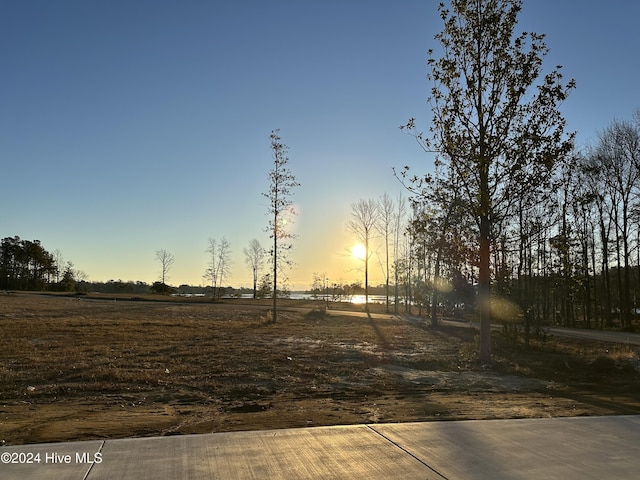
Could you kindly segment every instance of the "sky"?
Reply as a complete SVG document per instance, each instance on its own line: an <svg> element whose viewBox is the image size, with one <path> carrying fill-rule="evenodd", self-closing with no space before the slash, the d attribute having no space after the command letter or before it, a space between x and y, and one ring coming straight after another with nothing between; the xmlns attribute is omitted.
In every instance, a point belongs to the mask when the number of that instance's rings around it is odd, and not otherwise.
<svg viewBox="0 0 640 480"><path fill-rule="evenodd" d="M289 150L289 168L301 185L291 197L299 213L291 230L297 235L291 257L295 264L288 274L291 289L309 288L315 271L333 282L362 281L361 262L350 254L356 239L345 229L354 201L379 198L385 192L395 198L408 195L392 172L409 164L418 175L431 171L434 159L398 128L413 116L422 131L429 129L427 50L439 51L433 36L443 29L435 0L245 0L241 1L193 0L0 0L0 235L40 241L48 251L58 250L92 281L127 280L151 282L159 279L160 267L154 252L164 248L176 257L167 283L202 285L207 262L208 239L227 237L232 251L231 273L225 284L250 287L252 278L242 251L254 237L267 247L267 175L273 164L268 134L276 128ZM578 148L589 145L613 119L628 119L640 104L640 28L640 3L630 0L525 0L516 31L545 33L550 52L545 59L545 73L560 64L566 80L573 77L578 85L561 107L569 131L576 131ZM375 258L371 270L371 284L382 283L383 276Z"/></svg>

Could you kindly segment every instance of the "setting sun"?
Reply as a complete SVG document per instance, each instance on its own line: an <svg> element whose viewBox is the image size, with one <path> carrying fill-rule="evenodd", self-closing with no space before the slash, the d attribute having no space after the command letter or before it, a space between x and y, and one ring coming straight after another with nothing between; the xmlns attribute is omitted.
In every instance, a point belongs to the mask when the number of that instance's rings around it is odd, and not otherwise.
<svg viewBox="0 0 640 480"><path fill-rule="evenodd" d="M364 245L362 244L357 244L352 247L351 253L352 251L352 256L358 259L363 260L365 259L366 253L366 249Z"/></svg>

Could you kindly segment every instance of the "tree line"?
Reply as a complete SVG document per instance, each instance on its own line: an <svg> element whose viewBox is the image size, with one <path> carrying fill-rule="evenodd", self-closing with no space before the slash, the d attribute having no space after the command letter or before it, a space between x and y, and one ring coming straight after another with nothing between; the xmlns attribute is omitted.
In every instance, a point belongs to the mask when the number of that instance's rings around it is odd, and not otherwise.
<svg viewBox="0 0 640 480"><path fill-rule="evenodd" d="M40 240L28 241L16 236L3 239L0 245L0 280L5 290L38 290L87 291L91 286L93 291L113 290L108 293L147 293L168 294L175 293L176 289L168 284L169 274L175 262L175 256L165 248L155 251L155 259L159 264L159 279L150 286L142 282L111 281L106 284L86 282L86 273L73 268L71 261L65 264L61 252L50 253L41 244ZM286 269L292 265L288 254L291 248L291 241L296 237L288 229L295 215L291 198L293 189L300 185L288 167L288 148L282 141L278 130L273 130L269 136L273 158L273 168L268 175L270 182L268 190L262 194L269 202L267 213L269 217L266 229L272 241L272 246L268 251L254 238L244 249L245 262L252 272L253 298L269 296L273 298L272 322L277 320L277 296L287 296ZM231 244L223 237L219 240L209 237L207 250L208 260L203 277L210 286L211 298L220 299L225 290L223 286L231 271ZM271 261L271 273L261 275L267 256Z"/></svg>
<svg viewBox="0 0 640 480"><path fill-rule="evenodd" d="M232 267L231 256L232 251L230 242L224 236L220 239L209 238L206 253L208 258L203 278L208 285L198 292L206 291L208 295L215 299L219 299L230 292L238 290L228 286L223 288L225 280L230 276ZM258 289L258 278L264 266L266 252L257 239L252 239L243 250L246 265L251 269L253 280L253 298L263 297L271 293L270 287L263 284ZM160 279L152 284L150 288L151 293L166 294L176 293L176 289L166 283L168 280L170 271L175 261L175 256L164 248L155 252L155 258L160 268ZM183 285L177 289L187 294Z"/></svg>
<svg viewBox="0 0 640 480"><path fill-rule="evenodd" d="M457 261L464 263L472 257L473 239L470 235L462 236L468 226L464 224L462 218L453 214L454 206L445 202L447 208L442 211L447 233L440 237L426 206L414 197L407 199L400 194L394 199L387 192L376 199L361 199L351 205L351 216L345 227L364 247L361 272L364 283L338 284L329 283L322 275L314 272L312 290L318 296L332 288L340 292L339 297L348 297L361 290L368 306L371 289L369 282L371 269L382 274L384 283L375 287L374 294L385 296L387 312L400 313L417 313L422 316L429 314L435 322L445 311L451 313L476 306L476 296L472 277ZM455 259L447 253L455 250L459 253Z"/></svg>
<svg viewBox="0 0 640 480"><path fill-rule="evenodd" d="M632 329L640 311L640 108L627 120L613 120L584 151L571 150L553 162L545 179L518 184L505 208L493 210L494 222L490 236L492 295L494 299L507 299L510 303L506 313L494 305L492 319L497 320L521 320L528 329L553 324L575 327ZM406 220L387 195L377 200L362 200L352 205L352 217L347 226L367 248L365 263L380 257L380 246L373 246L372 241L381 237L385 252L383 270L389 286L389 272L392 278L393 297L428 308L435 324L442 307L475 306L479 276L478 228L456 175L443 169L432 177L419 179L400 174L412 193L410 215ZM316 275L314 287L319 294L324 288L320 276ZM368 281L368 266L365 266L365 289ZM388 253L389 240L392 246L392 255Z"/></svg>
<svg viewBox="0 0 640 480"><path fill-rule="evenodd" d="M412 193L411 245L417 270L429 288L434 322L438 296L456 284L472 285L481 322L480 360L488 360L491 352L489 328L492 321L523 321L526 334L543 323L572 326L633 328L632 322L639 310L640 270L640 110L629 120L615 120L600 133L593 145L579 152L574 145L575 133L565 131L566 123L558 108L576 85L574 80L564 81L560 67L542 76L543 59L548 51L543 35L527 32L517 35L514 30L522 1L452 0L450 9L442 3L439 8L445 29L435 37L442 46L442 57L430 50L428 79L433 82L429 101L433 115L428 133L422 134L413 119L399 128L414 137L425 151L436 154L435 173L415 174L407 167L396 175Z"/></svg>
<svg viewBox="0 0 640 480"><path fill-rule="evenodd" d="M0 244L0 285L6 290L41 290L45 289L66 291L72 290L78 280L83 280L86 276L84 272L74 269L72 262L65 262L60 251L49 252L44 248L39 240L25 240L17 236L3 238Z"/></svg>

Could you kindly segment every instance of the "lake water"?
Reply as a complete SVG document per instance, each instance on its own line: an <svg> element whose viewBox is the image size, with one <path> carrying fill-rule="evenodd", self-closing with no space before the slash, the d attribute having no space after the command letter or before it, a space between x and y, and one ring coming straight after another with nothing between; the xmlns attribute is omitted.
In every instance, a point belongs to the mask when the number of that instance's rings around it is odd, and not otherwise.
<svg viewBox="0 0 640 480"><path fill-rule="evenodd" d="M290 299L299 300L312 300L327 301L323 295L318 295L315 299L312 294L301 292L292 292L289 297ZM356 304L365 304L365 295L354 295L349 298L347 297L341 297L338 301L348 302ZM369 295L369 303L377 303L382 304L386 303L386 296L382 295ZM252 294L243 294L241 298L252 298ZM331 295L329 295L329 302L333 301ZM390 302L393 303L393 297L390 295Z"/></svg>
<svg viewBox="0 0 640 480"><path fill-rule="evenodd" d="M312 294L301 292L292 292L289 297L290 299L299 300L310 300L327 301L322 295L318 295L315 299ZM355 304L365 304L365 295L354 295L349 298L345 297L341 297L336 301L349 302ZM369 303L378 304L386 304L386 296L382 295L369 295ZM171 296L194 297L204 297L206 294L174 294ZM240 298L247 299L253 299L253 294L242 294ZM390 304L394 301L393 296L389 296ZM330 294L329 301L333 301ZM234 297L222 297L225 298L236 298Z"/></svg>

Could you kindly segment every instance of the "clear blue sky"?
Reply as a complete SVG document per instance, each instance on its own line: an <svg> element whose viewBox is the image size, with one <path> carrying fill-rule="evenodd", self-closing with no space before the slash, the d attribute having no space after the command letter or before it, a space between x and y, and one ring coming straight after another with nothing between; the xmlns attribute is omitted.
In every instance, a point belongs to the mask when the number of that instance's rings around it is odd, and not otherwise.
<svg viewBox="0 0 640 480"><path fill-rule="evenodd" d="M208 238L228 237L234 254L230 284L249 286L251 274L244 264L242 250L253 237L268 245L266 202L261 195L268 187L267 174L272 165L268 134L277 127L290 150L290 168L302 185L293 198L301 213L296 221L295 268L289 273L292 288L308 287L314 272L326 272L331 281L352 281L361 278L349 253L354 241L344 230L351 204L361 198L376 198L385 191L395 197L402 189L391 170L409 163L421 173L431 169L433 160L397 127L413 116L426 131L429 120L426 50L437 47L432 37L442 29L436 1L304 0L243 1L147 0L0 0L0 165L2 169L0 235L40 240L49 251L58 249L92 280L157 280L159 267L153 253L162 247L176 255L168 283L202 284ZM640 28L640 3L628 0L525 0L519 29L547 34L549 68L561 63L566 78L575 77L578 86L562 108L571 130L578 130L578 144L588 144L613 118L628 118L640 104Z"/></svg>

